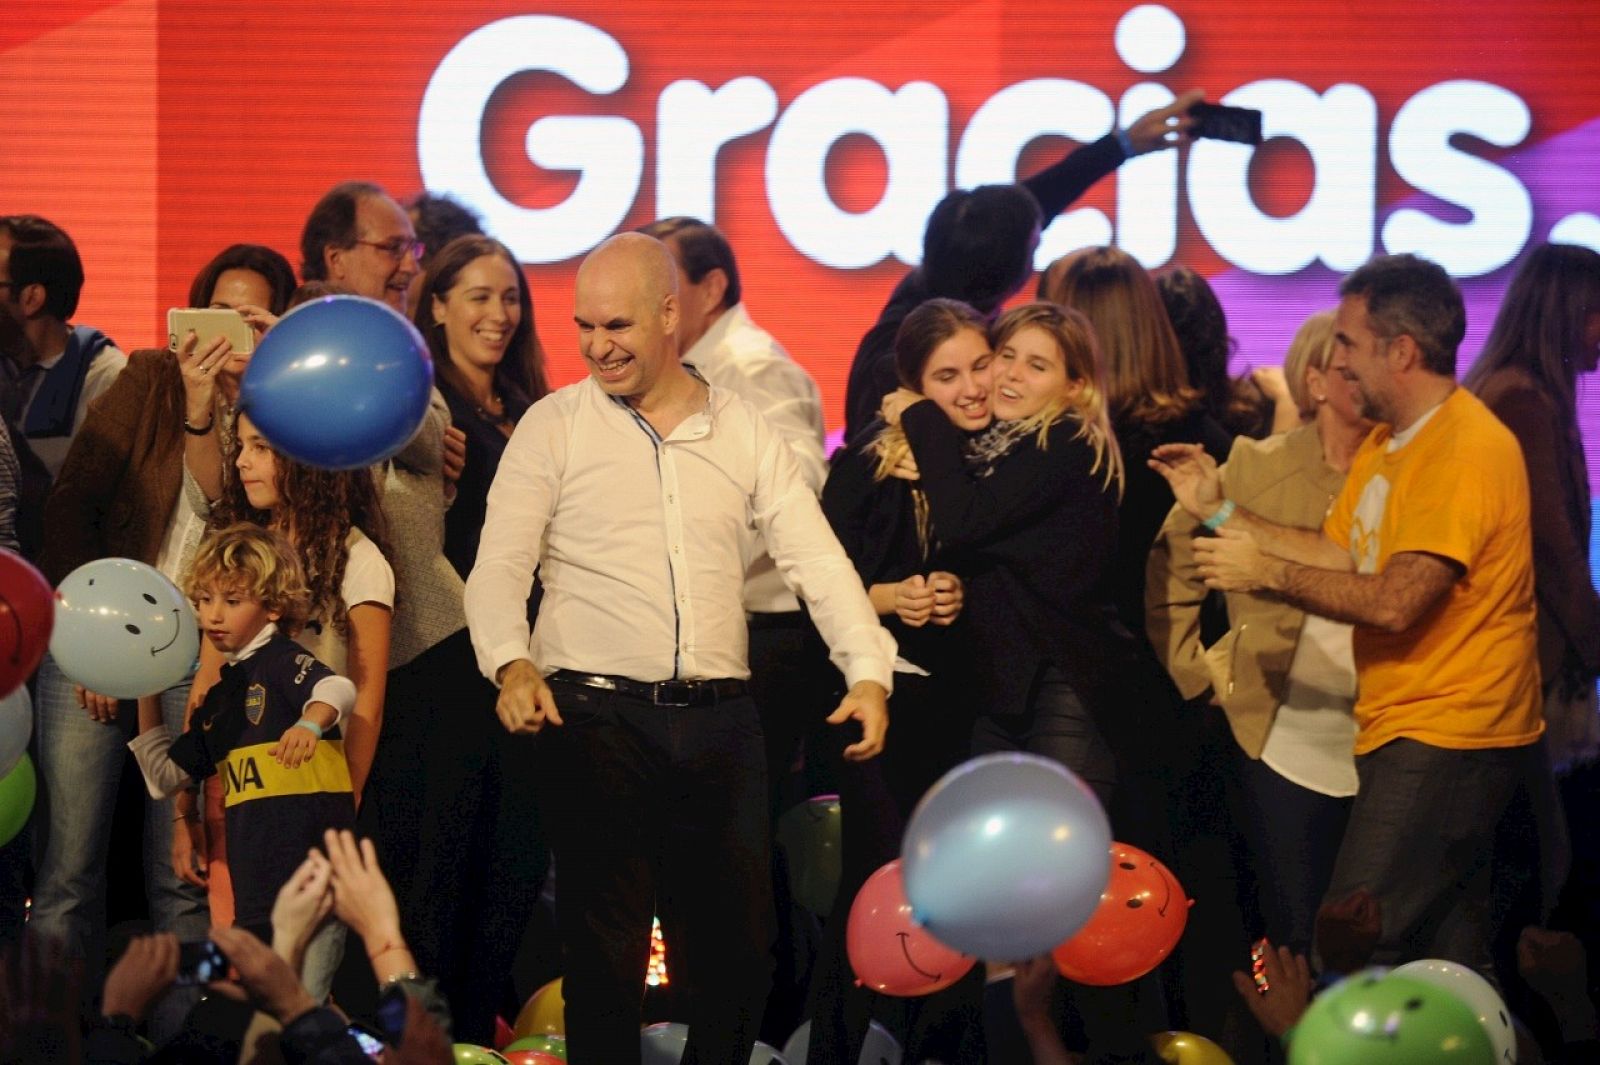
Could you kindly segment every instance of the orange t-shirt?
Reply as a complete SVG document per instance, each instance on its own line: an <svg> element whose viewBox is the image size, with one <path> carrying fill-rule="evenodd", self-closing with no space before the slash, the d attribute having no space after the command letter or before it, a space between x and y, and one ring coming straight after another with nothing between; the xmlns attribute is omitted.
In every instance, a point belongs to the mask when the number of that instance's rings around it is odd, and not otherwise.
<svg viewBox="0 0 1600 1065"><path fill-rule="evenodd" d="M1359 573L1379 573L1397 552L1423 552L1455 560L1466 571L1437 605L1405 633L1390 634L1357 625L1353 633L1358 682L1356 754L1367 753L1394 739L1407 738L1448 749L1511 748L1534 742L1543 730L1536 638L1529 494L1525 465L1518 442L1485 405L1459 387L1398 447L1391 451L1392 427L1378 426L1359 449L1342 492L1324 524L1324 533L1336 543L1348 544Z"/></svg>

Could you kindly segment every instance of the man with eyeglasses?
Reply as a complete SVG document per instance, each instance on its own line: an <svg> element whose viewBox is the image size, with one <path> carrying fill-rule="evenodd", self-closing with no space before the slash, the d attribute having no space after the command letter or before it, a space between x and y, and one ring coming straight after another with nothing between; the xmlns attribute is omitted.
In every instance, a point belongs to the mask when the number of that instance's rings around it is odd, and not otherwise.
<svg viewBox="0 0 1600 1065"><path fill-rule="evenodd" d="M42 463L52 480L59 471L73 437L83 423L92 400L108 388L126 364L126 356L98 329L69 323L77 309L84 280L83 265L72 239L56 225L36 215L0 215L0 312L18 321L25 342L8 346L0 365L4 372L3 414L20 430L18 437Z"/></svg>
<svg viewBox="0 0 1600 1065"><path fill-rule="evenodd" d="M344 182L332 188L313 208L301 233L302 276L305 281L323 281L354 294L386 303L403 316L410 318L410 283L421 271L422 246L418 241L409 215L379 186L365 182Z"/></svg>

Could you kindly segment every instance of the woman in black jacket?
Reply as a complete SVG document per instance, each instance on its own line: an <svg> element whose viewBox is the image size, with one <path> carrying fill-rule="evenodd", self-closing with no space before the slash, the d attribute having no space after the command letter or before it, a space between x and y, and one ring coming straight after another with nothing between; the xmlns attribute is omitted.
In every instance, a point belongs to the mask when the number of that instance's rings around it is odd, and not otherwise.
<svg viewBox="0 0 1600 1065"><path fill-rule="evenodd" d="M1136 645L1116 622L1109 580L1116 545L1118 500L1123 480L1121 457L1107 415L1093 332L1080 313L1038 302L1009 312L995 324L994 424L975 438L961 433L937 407L903 391L885 403L888 420L899 419L915 460L939 544L967 556L967 641L983 703L974 734L974 751L1024 750L1054 758L1078 774L1108 804L1118 776L1110 740L1125 709L1109 690Z"/></svg>
<svg viewBox="0 0 1600 1065"><path fill-rule="evenodd" d="M898 646L893 713L883 755L866 763L837 761L842 817L842 877L810 991L810 1061L856 1061L876 1002L871 990L854 986L845 950L845 922L855 895L870 873L899 855L905 825L918 799L941 775L967 757L974 709L965 661L963 562L933 537L926 498L915 478L904 433L879 421L835 458L822 494L822 507ZM989 377L992 358L982 319L972 307L954 300L933 299L908 314L895 338L896 373L902 386L931 401L928 405L960 437L983 430L991 421ZM926 999L907 1000L906 1060L936 1059L955 1065L986 1060L979 1014L982 985L981 968L965 980Z"/></svg>
<svg viewBox="0 0 1600 1065"><path fill-rule="evenodd" d="M992 401L996 422L977 437L962 434L936 406L904 390L885 400L884 417L904 430L927 498L934 535L945 550L960 553L966 582L965 647L972 657L979 711L973 733L973 754L1020 750L1054 759L1076 773L1109 807L1128 757L1144 745L1148 713L1165 705L1166 691L1138 641L1117 620L1112 586L1124 468L1109 417L1094 333L1084 315L1052 304L1035 302L1002 315L990 334L995 356ZM1156 1000L1131 988L1076 989L1075 998L1092 1049L1107 1052L1135 1045L1165 1020L1147 1010Z"/></svg>

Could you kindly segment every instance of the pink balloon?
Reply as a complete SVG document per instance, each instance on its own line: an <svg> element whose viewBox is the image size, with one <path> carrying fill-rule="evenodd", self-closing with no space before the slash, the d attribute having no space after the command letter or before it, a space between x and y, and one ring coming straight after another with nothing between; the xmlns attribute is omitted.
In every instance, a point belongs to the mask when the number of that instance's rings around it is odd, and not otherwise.
<svg viewBox="0 0 1600 1065"><path fill-rule="evenodd" d="M852 905L846 929L848 958L860 982L878 992L903 997L927 995L955 984L973 967L977 960L942 943L914 921L911 905L906 896L900 860L896 858L872 874L861 887Z"/></svg>

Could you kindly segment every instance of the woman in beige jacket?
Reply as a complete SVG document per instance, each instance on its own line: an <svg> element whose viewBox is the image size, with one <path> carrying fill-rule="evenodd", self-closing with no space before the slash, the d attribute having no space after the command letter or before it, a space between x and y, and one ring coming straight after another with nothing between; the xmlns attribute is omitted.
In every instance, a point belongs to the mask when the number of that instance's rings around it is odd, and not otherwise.
<svg viewBox="0 0 1600 1065"><path fill-rule="evenodd" d="M1250 845L1267 935L1273 942L1305 952L1310 947L1314 917L1330 875L1357 782L1353 758L1355 677L1349 626L1304 614L1268 594L1227 594L1228 631L1208 648L1201 641L1201 606L1209 593L1196 569L1192 541L1208 531L1176 506L1158 534L1147 561L1146 627L1153 646L1186 699L1206 699L1225 713L1240 752L1235 816ZM1360 415L1354 386L1343 377L1342 355L1335 350L1331 312L1315 314L1299 329L1286 358L1285 376L1305 423L1289 432L1262 440L1237 438L1221 474L1229 498L1279 523L1318 528L1341 487L1353 455L1372 426Z"/></svg>

